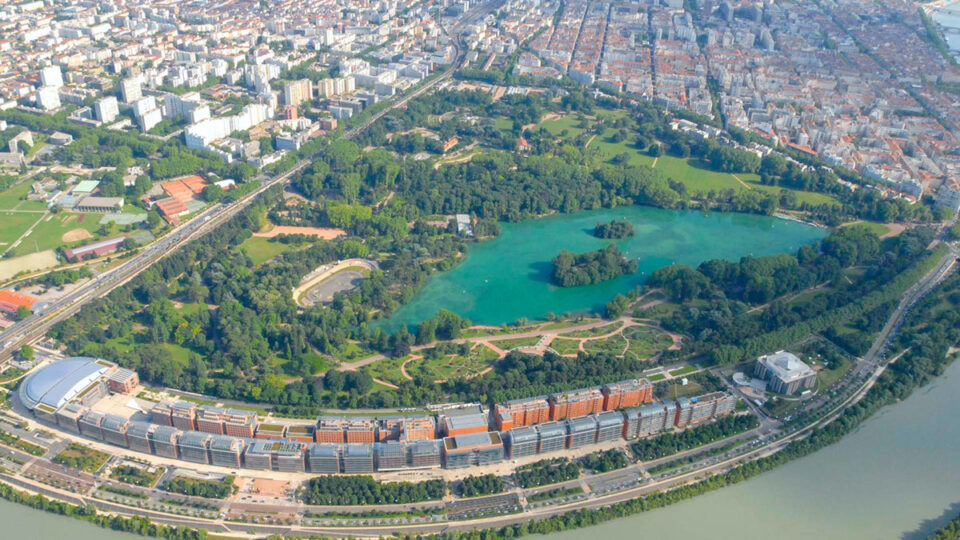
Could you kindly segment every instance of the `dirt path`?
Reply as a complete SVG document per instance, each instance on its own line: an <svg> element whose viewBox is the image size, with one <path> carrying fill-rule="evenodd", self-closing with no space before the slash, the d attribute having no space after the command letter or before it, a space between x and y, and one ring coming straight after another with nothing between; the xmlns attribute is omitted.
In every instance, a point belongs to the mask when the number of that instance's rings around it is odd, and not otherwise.
<svg viewBox="0 0 960 540"><path fill-rule="evenodd" d="M731 176L747 189L752 189L752 187L741 179L735 174L731 174Z"/></svg>
<svg viewBox="0 0 960 540"><path fill-rule="evenodd" d="M285 226L279 225L271 228L267 231L254 233L253 237L271 238L283 234L299 234L318 237L327 240L331 240L346 234L344 230L336 228L327 228L294 226Z"/></svg>

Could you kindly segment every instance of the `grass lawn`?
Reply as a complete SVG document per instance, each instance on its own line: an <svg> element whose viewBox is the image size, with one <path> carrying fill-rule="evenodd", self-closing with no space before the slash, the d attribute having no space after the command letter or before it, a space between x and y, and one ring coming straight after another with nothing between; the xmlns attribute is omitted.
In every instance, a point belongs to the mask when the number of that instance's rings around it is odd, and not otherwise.
<svg viewBox="0 0 960 540"><path fill-rule="evenodd" d="M95 233L100 227L99 222L100 214L82 214L61 212L57 214L51 214L45 217L22 242L18 247L12 250L13 256L17 256L60 247L74 247L87 244L104 237L100 237ZM90 233L90 238L69 242L63 242L63 234L79 228ZM107 238L120 233L115 225L109 225L107 229Z"/></svg>
<svg viewBox="0 0 960 540"><path fill-rule="evenodd" d="M8 210L12 209L25 199L31 188L31 182L24 182L18 185L1 192L0 193L0 210Z"/></svg>
<svg viewBox="0 0 960 540"><path fill-rule="evenodd" d="M698 368L694 366L687 365L681 368L673 370L668 373L673 377L677 377L682 376L688 374L697 370Z"/></svg>
<svg viewBox="0 0 960 540"><path fill-rule="evenodd" d="M573 139L580 135L584 130L584 128L579 127L581 123L580 119L575 115L565 115L560 117L547 120L541 122L538 127L542 127L555 136L561 136L562 132L566 129L568 139ZM588 124L591 121L587 120Z"/></svg>
<svg viewBox="0 0 960 540"><path fill-rule="evenodd" d="M512 131L514 122L513 119L501 117L494 118L494 124L497 129L504 131Z"/></svg>
<svg viewBox="0 0 960 540"><path fill-rule="evenodd" d="M40 218L43 214L30 213L2 212L0 215L3 225L0 229L0 252L4 251L7 247L20 238L20 236L28 230L30 226Z"/></svg>
<svg viewBox="0 0 960 540"><path fill-rule="evenodd" d="M779 196L780 192L785 189L793 193L799 202L812 205L833 204L840 204L836 199L828 195L818 193L764 185L759 182L759 178L755 175L737 175L752 187L751 189L763 191Z"/></svg>
<svg viewBox="0 0 960 540"><path fill-rule="evenodd" d="M491 349L483 345L476 345L466 356L454 355L429 358L425 357L408 363L405 371L413 377L421 375L430 380L447 380L474 375L489 367L500 356Z"/></svg>
<svg viewBox="0 0 960 540"><path fill-rule="evenodd" d="M596 137L589 143L588 148L597 148L604 161L608 161L620 154L625 153L629 154L631 158L628 163L631 165L641 165L652 166L655 159L644 152L639 151L635 146L635 140L631 138L626 139L620 142L612 142L611 137L617 130L609 127L603 134Z"/></svg>
<svg viewBox="0 0 960 540"><path fill-rule="evenodd" d="M708 170L707 165L695 160L664 155L659 157L655 168L666 176L684 184L690 193L707 192L711 190L718 191L732 189L737 190L744 189L743 185L730 174Z"/></svg>
<svg viewBox="0 0 960 540"><path fill-rule="evenodd" d="M850 227L860 227L872 232L878 236L882 236L890 232L890 230L888 226L884 224L874 222L862 221L860 222L853 223L847 226Z"/></svg>
<svg viewBox="0 0 960 540"><path fill-rule="evenodd" d="M268 238L258 237L250 237L240 244L239 248L245 252L255 265L260 265L283 253L293 250L298 246L291 244L284 244L280 242L270 242Z"/></svg>
<svg viewBox="0 0 960 540"><path fill-rule="evenodd" d="M184 303L181 307L177 308L177 312L183 316L187 317L195 315L198 313L209 310L208 306L204 303L200 302L194 303Z"/></svg>
<svg viewBox="0 0 960 540"><path fill-rule="evenodd" d="M624 330L621 335L629 341L628 352L632 353L642 360L649 359L671 346L673 341L669 335L664 332L649 327L639 326L634 326Z"/></svg>
<svg viewBox="0 0 960 540"><path fill-rule="evenodd" d="M593 329L581 330L560 335L564 337L582 338L591 337L596 337L608 334L617 330L623 326L621 320L613 323L592 328Z"/></svg>
<svg viewBox="0 0 960 540"><path fill-rule="evenodd" d="M651 382L657 382L665 379L666 376L662 374L655 374L657 375L653 375L648 378Z"/></svg>

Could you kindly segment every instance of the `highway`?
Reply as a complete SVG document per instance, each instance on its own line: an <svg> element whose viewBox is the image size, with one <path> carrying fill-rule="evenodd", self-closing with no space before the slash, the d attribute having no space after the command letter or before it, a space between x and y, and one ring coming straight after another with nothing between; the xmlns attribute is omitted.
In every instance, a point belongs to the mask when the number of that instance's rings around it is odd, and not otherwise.
<svg viewBox="0 0 960 540"><path fill-rule="evenodd" d="M175 251L182 245L211 231L243 210L258 196L275 185L286 183L291 177L309 164L316 155L302 160L289 170L271 179L263 180L260 186L245 196L229 204L220 203L213 205L140 251L135 257L110 270L99 275L90 282L48 306L43 312L16 323L0 334L0 365L9 360L22 345L35 343L55 324L77 313L87 302L104 296L114 289L128 282L165 256ZM388 113L429 90L453 75L463 62L466 52L460 32L464 26L480 20L502 4L504 0L495 0L474 7L462 18L452 30L454 35L455 59L444 72L372 115L361 124L345 131L340 137L351 139Z"/></svg>

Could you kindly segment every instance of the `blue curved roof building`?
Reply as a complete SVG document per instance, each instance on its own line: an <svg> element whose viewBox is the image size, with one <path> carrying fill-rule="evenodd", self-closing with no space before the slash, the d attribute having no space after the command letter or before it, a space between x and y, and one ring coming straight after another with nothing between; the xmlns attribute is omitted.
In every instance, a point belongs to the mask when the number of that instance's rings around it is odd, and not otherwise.
<svg viewBox="0 0 960 540"><path fill-rule="evenodd" d="M102 383L104 378L116 365L105 360L87 357L72 357L45 366L28 376L19 387L19 395L21 402L31 410L39 408L56 410L75 398L84 398L83 394L91 389L91 387ZM101 391L94 393L102 395Z"/></svg>

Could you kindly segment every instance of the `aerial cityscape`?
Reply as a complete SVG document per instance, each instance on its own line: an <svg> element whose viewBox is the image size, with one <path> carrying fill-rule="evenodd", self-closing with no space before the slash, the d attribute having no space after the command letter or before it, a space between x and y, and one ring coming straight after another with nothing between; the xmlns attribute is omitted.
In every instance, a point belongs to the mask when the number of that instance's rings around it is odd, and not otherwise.
<svg viewBox="0 0 960 540"><path fill-rule="evenodd" d="M175 539L344 537L509 538L526 535L688 538L960 538L960 434L950 413L960 405L960 223L960 4L952 0L391 0L101 0L12 0L0 6L0 513L11 537L93 539L132 534Z"/></svg>

